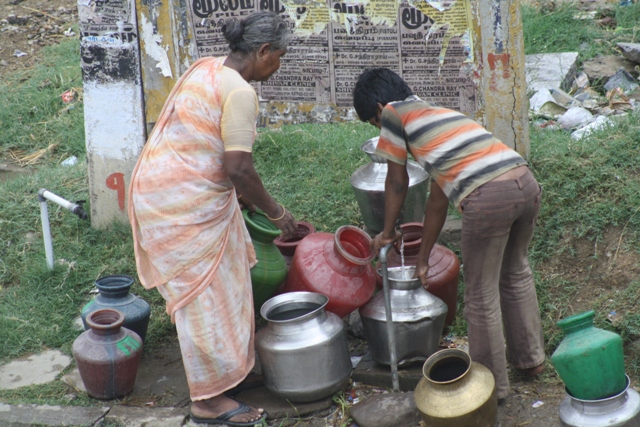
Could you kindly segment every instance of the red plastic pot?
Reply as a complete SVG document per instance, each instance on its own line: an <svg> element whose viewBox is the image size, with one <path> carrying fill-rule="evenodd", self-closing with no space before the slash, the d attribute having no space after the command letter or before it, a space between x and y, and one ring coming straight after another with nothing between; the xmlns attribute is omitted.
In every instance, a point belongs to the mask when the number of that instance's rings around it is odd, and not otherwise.
<svg viewBox="0 0 640 427"><path fill-rule="evenodd" d="M356 227L347 225L341 227L333 234L320 232L311 234L302 239L298 245L286 280L281 289L285 292L305 291L314 292L326 295L330 299L325 309L343 318L368 302L375 292L376 274L371 263L375 254L370 249L371 238L362 230Z"/></svg>

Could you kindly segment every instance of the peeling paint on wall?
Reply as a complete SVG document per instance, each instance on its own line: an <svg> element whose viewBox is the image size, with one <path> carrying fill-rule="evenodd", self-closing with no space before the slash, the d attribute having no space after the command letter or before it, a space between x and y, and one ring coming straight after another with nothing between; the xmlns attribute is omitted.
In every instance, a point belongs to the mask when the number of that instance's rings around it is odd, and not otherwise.
<svg viewBox="0 0 640 427"><path fill-rule="evenodd" d="M461 0L438 1L426 0L409 0L409 3L418 9L427 17L433 21L432 25L425 37L426 44L434 33L446 26L447 28L442 41L442 47L438 56L441 66L444 62L451 37L461 36L465 45L465 50L467 54L467 61L473 61L473 49L472 40L469 34L471 18L470 13L469 2Z"/></svg>
<svg viewBox="0 0 640 427"><path fill-rule="evenodd" d="M152 23L147 18L144 14L141 14L140 21L141 37L145 44L145 53L154 60L156 61L156 68L160 69L161 76L173 78L173 74L170 65L167 53L168 46L164 47L161 45L162 41L162 36L154 32L154 28Z"/></svg>

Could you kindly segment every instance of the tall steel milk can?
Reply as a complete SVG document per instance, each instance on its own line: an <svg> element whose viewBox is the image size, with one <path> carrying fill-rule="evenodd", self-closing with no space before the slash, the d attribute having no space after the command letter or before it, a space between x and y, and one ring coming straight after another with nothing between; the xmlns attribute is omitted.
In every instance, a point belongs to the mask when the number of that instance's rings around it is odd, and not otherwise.
<svg viewBox="0 0 640 427"><path fill-rule="evenodd" d="M256 345L266 388L276 395L294 402L309 402L325 398L342 389L348 382L352 369L345 328L340 316L324 310L329 299L326 295L310 292L290 292L273 297L263 304L260 311L262 317L267 321L267 326L256 332Z"/></svg>
<svg viewBox="0 0 640 427"><path fill-rule="evenodd" d="M384 227L384 190L387 171L387 160L374 154L378 141L378 136L367 140L362 146L362 150L370 157L371 162L358 168L351 176L351 182L362 217L366 231L371 234L381 232ZM428 173L415 161L407 160L407 170L409 177L409 184L403 208L399 217L400 223L415 222L422 222L424 218L424 213L428 191L426 183L429 177Z"/></svg>
<svg viewBox="0 0 640 427"><path fill-rule="evenodd" d="M413 278L415 266L400 266L387 269L389 286L390 302L397 360L399 363L426 359L438 350L448 308L444 301L438 298L423 288L418 278ZM390 365L391 361L389 343L386 330L386 317L384 296L382 292L378 292L369 302L359 309L364 335L367 341L370 354L372 359L379 364Z"/></svg>

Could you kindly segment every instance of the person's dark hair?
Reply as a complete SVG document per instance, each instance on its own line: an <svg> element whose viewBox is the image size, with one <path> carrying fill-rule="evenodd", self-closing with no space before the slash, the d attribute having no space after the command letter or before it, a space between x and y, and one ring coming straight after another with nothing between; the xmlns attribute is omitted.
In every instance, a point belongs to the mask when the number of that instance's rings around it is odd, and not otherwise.
<svg viewBox="0 0 640 427"><path fill-rule="evenodd" d="M390 102L403 100L414 93L402 78L391 70L386 68L375 68L366 70L360 75L353 91L353 104L360 120L366 122L376 115L377 105L379 103L384 106Z"/></svg>
<svg viewBox="0 0 640 427"><path fill-rule="evenodd" d="M225 39L228 41L231 52L244 54L245 55L257 51L263 44L267 43L271 44L271 50L281 50L287 47L289 31L285 22L280 16L275 13L267 11L260 11L251 14L242 20L233 19L226 22L222 29Z"/></svg>

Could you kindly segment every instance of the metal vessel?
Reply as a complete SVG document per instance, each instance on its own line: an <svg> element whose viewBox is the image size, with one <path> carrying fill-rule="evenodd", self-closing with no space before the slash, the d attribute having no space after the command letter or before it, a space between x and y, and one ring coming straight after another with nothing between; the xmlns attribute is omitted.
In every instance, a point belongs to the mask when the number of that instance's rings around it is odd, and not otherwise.
<svg viewBox="0 0 640 427"><path fill-rule="evenodd" d="M451 325L455 319L457 311L459 274L460 274L460 262L455 253L446 247L436 243L431 250L428 261L429 267L425 289L435 296L441 299L447 304L448 312L445 321L445 327ZM403 235L402 240L395 242L388 254L387 267L401 266L404 258L404 266L416 266L424 228L423 223L412 222L399 225ZM378 273L376 282L379 289L382 285L382 276ZM379 260L376 264L376 269L380 272L381 263ZM403 250L401 255L400 251L401 246Z"/></svg>
<svg viewBox="0 0 640 427"><path fill-rule="evenodd" d="M627 375L625 390L614 396L603 399L595 400L583 400L575 398L568 394L560 405L559 414L562 426L573 427L599 427L603 426L612 427L640 427L640 396L636 391L629 387L629 378Z"/></svg>
<svg viewBox="0 0 640 427"><path fill-rule="evenodd" d="M387 160L374 154L378 140L378 136L367 140L362 146L362 150L370 157L371 162L357 169L351 176L351 182L366 230L370 233L377 233L382 231L384 227L384 189L387 172ZM426 183L429 177L428 173L415 161L407 160L407 170L409 177L409 185L404 204L398 220L402 223L411 222L423 222L424 212L428 191Z"/></svg>
<svg viewBox="0 0 640 427"><path fill-rule="evenodd" d="M448 310L447 305L443 301L427 291L422 287L419 279L413 277L415 270L415 266L402 266L388 268L390 304L395 341L397 359L400 364L418 360L425 360L438 350L439 344ZM375 362L386 365L391 365L391 359L387 332L384 293L378 292L369 302L359 309L360 316L362 320L364 334L367 341L371 357Z"/></svg>
<svg viewBox="0 0 640 427"><path fill-rule="evenodd" d="M256 332L256 345L266 388L276 395L294 402L309 402L325 398L340 390L348 383L352 368L344 322L335 314L324 310L329 300L325 295L311 292L290 292L270 298L261 308L260 314L267 322L267 326Z"/></svg>
<svg viewBox="0 0 640 427"><path fill-rule="evenodd" d="M426 361L423 367L423 377L418 384L414 393L415 402L423 420L428 427L494 427L497 419L497 396L495 390L495 380L490 370L477 362L473 362L467 353L459 349L452 348L442 350L435 353Z"/></svg>

